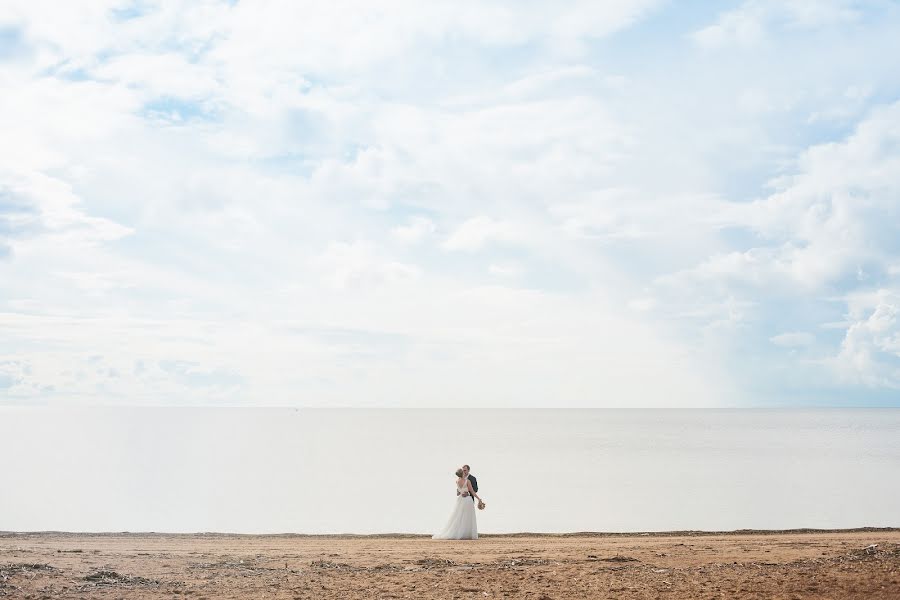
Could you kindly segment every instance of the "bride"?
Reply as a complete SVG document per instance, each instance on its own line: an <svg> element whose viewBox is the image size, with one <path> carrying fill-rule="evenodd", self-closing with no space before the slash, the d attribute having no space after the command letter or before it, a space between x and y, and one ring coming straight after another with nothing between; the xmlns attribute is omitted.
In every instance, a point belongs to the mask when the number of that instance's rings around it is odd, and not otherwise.
<svg viewBox="0 0 900 600"><path fill-rule="evenodd" d="M455 508L443 530L439 533L433 535L432 539L450 539L454 540L465 539L478 539L476 516L474 503L470 496L476 497L480 502L481 499L473 489L470 481L465 477L462 469L458 469L455 473L457 477L457 496Z"/></svg>

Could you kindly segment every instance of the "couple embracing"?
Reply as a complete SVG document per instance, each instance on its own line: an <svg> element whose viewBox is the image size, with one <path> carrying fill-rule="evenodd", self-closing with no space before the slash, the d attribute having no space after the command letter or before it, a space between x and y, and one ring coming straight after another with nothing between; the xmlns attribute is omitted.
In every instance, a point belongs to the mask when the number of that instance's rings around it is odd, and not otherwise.
<svg viewBox="0 0 900 600"><path fill-rule="evenodd" d="M478 508L483 509L486 505L477 493L478 489L477 479L471 475L469 465L464 465L454 473L457 477L456 486L457 499L454 510L443 530L433 536L433 539L449 539L454 540L478 538L476 517L474 500L478 498Z"/></svg>

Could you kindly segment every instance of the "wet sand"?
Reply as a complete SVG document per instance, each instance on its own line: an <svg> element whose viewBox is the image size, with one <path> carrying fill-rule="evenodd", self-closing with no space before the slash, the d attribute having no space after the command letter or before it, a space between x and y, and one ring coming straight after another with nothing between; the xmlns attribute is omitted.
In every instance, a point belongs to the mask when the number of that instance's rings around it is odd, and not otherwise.
<svg viewBox="0 0 900 600"><path fill-rule="evenodd" d="M350 598L530 598L538 600L569 598L789 598L900 598L900 529L868 529L845 531L537 535L533 534L485 536L476 541L434 541L424 536L297 536L293 535L0 533L0 597L45 599L58 598L314 598L325 599Z"/></svg>

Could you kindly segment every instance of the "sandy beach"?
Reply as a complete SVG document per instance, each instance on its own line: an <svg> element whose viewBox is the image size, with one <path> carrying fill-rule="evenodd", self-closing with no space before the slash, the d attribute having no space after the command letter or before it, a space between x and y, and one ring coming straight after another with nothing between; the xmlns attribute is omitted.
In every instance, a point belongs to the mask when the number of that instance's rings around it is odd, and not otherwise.
<svg viewBox="0 0 900 600"><path fill-rule="evenodd" d="M900 598L900 529L864 529L860 530L708 533L692 532L627 534L515 535L485 536L474 542L439 542L423 536L307 536L287 535L0 533L0 597L45 599L58 598L474 598L531 598L543 600L565 598Z"/></svg>

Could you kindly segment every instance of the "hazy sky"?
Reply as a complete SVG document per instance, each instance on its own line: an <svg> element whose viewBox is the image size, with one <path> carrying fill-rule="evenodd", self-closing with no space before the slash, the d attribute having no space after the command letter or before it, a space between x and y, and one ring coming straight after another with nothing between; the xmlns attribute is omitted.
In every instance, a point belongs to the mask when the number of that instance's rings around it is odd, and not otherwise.
<svg viewBox="0 0 900 600"><path fill-rule="evenodd" d="M0 404L51 404L530 406L900 405L900 4L893 1L785 0L732 2L588 1L76 2L5 0L0 7Z"/></svg>

